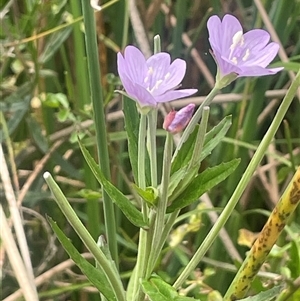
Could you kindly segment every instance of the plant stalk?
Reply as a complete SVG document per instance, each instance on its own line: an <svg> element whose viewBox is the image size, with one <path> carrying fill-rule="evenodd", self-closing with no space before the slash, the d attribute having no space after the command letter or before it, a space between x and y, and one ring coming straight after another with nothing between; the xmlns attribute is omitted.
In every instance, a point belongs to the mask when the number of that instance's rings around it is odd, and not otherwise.
<svg viewBox="0 0 300 301"><path fill-rule="evenodd" d="M93 107L96 137L99 163L105 177L109 180L110 178L110 169L107 142L107 135L104 111L103 95L101 87L101 77L98 53L96 28L95 23L94 12L89 1L81 0L84 20L85 32L86 50L88 66L91 94L91 98ZM116 226L114 208L113 203L105 191L103 192L104 215L106 234L109 248L111 255L117 266L118 266L118 254L116 234Z"/></svg>
<svg viewBox="0 0 300 301"><path fill-rule="evenodd" d="M267 132L261 142L236 188L226 206L220 216L190 261L173 285L177 289L181 286L188 277L195 269L212 244L216 238L219 232L225 224L231 215L241 196L250 181L252 176L265 154L269 145L274 137L300 85L300 69L295 79L288 90Z"/></svg>

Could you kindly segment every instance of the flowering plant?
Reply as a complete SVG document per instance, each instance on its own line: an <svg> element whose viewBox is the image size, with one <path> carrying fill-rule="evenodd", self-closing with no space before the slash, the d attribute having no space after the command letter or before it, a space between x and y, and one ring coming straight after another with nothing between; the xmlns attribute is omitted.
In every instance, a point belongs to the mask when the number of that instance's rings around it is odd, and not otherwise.
<svg viewBox="0 0 300 301"><path fill-rule="evenodd" d="M51 226L70 255L101 294L102 300L113 301L175 300L179 301L200 300L178 293L189 277L193 277L195 269L219 234L222 228L233 211L272 139L286 111L287 106L280 108L245 172L221 214L188 263L176 272L175 280L172 285L162 279L164 271L160 269L159 260L167 243L173 229L181 217L181 208L196 208L193 214L189 213L189 225L176 231L197 231L202 223L199 214L201 203L196 204L200 197L231 175L239 164L240 160L235 159L207 168L202 163L224 138L231 124L231 117L227 116L208 131L209 105L220 90L238 77L267 75L279 72L282 68L266 68L278 52L279 46L275 43L269 43L269 34L265 31L258 29L243 34L242 26L234 16L226 15L222 21L215 15L208 20L209 39L218 69L215 86L195 112L195 104L189 104L178 111L172 111L165 116L163 124L157 122L159 104L189 96L197 92L196 88L177 90L186 72L186 62L181 59L175 59L171 64L171 57L168 53L156 51L153 56L146 59L140 50L133 46L126 46L123 55L120 51L117 56L118 72L125 92L119 91L123 96L123 108L129 157L132 171L132 183L129 197L114 185L105 171L105 163L101 163L106 152L99 152L100 167L84 145L83 141L79 141L80 148L91 170L103 189L103 196L107 242L102 236L95 243L48 172L44 176L60 207L96 261L95 267L83 260L70 242L51 219ZM243 298L284 225L288 216L294 211L299 201L300 188L299 183L300 171L299 169L270 218L260 239L258 239L224 297L224 301L230 301ZM122 280L118 267L119 261L115 231L115 217L112 203L116 204L128 220L139 229L139 237L136 250L135 266L130 273L128 282ZM164 144L161 164L157 163L157 127L163 128ZM292 85L283 103L290 104L300 79L299 72L296 81ZM259 294L260 301L268 300L277 295L280 287L276 287L267 295ZM160 39L157 35L154 40L154 49L160 49ZM221 294L215 291L216 300L222 300ZM98 138L103 125L96 128ZM173 135L183 132L177 141ZM100 138L97 145L106 144Z"/></svg>
<svg viewBox="0 0 300 301"><path fill-rule="evenodd" d="M146 106L155 107L160 103L168 102L172 100L189 96L197 92L197 89L188 89L176 90L180 84L186 72L186 62L181 59L177 59L170 63L171 59L169 54L162 52L155 54L146 60L144 56L139 49L133 46L127 46L124 52L124 56L120 53L118 53L118 72L123 85L129 97L133 98L138 103L141 108Z"/></svg>

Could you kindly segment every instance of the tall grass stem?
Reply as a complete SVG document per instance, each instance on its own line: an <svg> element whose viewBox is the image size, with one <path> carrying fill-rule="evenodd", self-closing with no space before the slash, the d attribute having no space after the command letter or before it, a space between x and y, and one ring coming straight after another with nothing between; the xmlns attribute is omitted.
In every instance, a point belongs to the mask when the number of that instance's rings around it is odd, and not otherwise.
<svg viewBox="0 0 300 301"><path fill-rule="evenodd" d="M97 147L99 163L104 175L107 179L110 179L110 168L107 144L107 135L104 111L103 96L101 85L101 77L98 53L97 40L94 12L89 1L81 0L83 13L85 30L86 50L88 66L92 102L94 114L94 118L96 135ZM112 257L118 267L118 255L116 233L116 226L114 208L113 203L104 190L103 192L104 214L106 234L109 247Z"/></svg>

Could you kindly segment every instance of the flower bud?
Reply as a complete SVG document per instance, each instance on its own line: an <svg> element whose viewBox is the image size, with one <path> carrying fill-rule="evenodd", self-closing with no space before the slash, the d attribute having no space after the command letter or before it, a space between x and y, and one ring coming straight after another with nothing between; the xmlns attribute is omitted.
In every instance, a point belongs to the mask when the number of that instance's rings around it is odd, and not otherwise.
<svg viewBox="0 0 300 301"><path fill-rule="evenodd" d="M178 133L184 129L190 120L193 114L195 106L195 104L190 104L188 105L177 112L173 110L173 111L169 112L165 118L163 125L163 128L173 134L174 134Z"/></svg>

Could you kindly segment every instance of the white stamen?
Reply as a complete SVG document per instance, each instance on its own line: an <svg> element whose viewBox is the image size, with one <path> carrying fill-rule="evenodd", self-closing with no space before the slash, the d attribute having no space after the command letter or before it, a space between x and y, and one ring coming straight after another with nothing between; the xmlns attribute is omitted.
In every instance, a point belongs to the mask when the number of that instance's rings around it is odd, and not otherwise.
<svg viewBox="0 0 300 301"><path fill-rule="evenodd" d="M242 31L239 31L235 33L232 39L232 43L230 47L230 53L229 58L231 57L234 51L237 47L238 46L242 46L244 44L244 40L243 33Z"/></svg>
<svg viewBox="0 0 300 301"><path fill-rule="evenodd" d="M242 59L244 61L245 61L249 58L250 52L249 48L247 48L246 52Z"/></svg>
<svg viewBox="0 0 300 301"><path fill-rule="evenodd" d="M155 84L152 89L149 89L149 86L147 89L151 94L154 90L158 89L160 85L163 81L164 80L158 80Z"/></svg>
<svg viewBox="0 0 300 301"><path fill-rule="evenodd" d="M236 32L232 39L232 44L230 48L233 50L233 48L234 50L239 43L241 47L244 43L243 33L242 31L238 31L237 34Z"/></svg>
<svg viewBox="0 0 300 301"><path fill-rule="evenodd" d="M233 57L231 60L236 66L237 64L237 57Z"/></svg>

